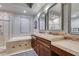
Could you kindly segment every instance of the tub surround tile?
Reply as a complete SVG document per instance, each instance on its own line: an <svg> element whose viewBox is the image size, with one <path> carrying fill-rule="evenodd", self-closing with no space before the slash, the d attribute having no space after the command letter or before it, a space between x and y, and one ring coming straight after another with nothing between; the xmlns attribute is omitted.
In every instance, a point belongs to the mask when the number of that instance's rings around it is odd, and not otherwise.
<svg viewBox="0 0 79 59"><path fill-rule="evenodd" d="M29 49L31 48L31 36L27 36L25 37L17 38L13 38L13 40L10 40L6 42L6 50L4 52L3 49L0 51L3 51L3 53L0 52L0 56L2 53L3 55L6 54L16 53L17 52Z"/></svg>
<svg viewBox="0 0 79 59"><path fill-rule="evenodd" d="M12 38L6 42L10 42L13 41L11 42L16 41L27 40L31 40L31 36L25 36L21 37L16 37Z"/></svg>

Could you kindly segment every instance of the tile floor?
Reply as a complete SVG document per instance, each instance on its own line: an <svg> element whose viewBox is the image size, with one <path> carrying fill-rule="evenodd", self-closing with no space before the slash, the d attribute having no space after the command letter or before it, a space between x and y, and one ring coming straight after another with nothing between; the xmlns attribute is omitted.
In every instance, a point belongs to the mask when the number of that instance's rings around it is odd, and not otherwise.
<svg viewBox="0 0 79 59"><path fill-rule="evenodd" d="M17 54L11 56L37 56L36 52L34 50L31 50L29 51L24 52Z"/></svg>

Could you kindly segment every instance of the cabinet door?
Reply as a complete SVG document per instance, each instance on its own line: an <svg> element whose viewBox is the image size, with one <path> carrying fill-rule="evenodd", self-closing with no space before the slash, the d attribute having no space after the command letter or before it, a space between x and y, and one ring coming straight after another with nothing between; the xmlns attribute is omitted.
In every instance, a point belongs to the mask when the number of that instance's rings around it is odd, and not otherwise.
<svg viewBox="0 0 79 59"><path fill-rule="evenodd" d="M43 55L46 56L50 56L51 54L50 49L46 47L43 47Z"/></svg>
<svg viewBox="0 0 79 59"><path fill-rule="evenodd" d="M44 56L44 49L42 48L44 48L40 43L39 48L40 48L39 51L40 51L39 54L40 56Z"/></svg>
<svg viewBox="0 0 79 59"><path fill-rule="evenodd" d="M32 36L31 45L34 50L36 49L36 37Z"/></svg>
<svg viewBox="0 0 79 59"><path fill-rule="evenodd" d="M42 44L42 42L41 42L39 47L40 49L39 55L42 56L50 56L51 54L50 48L49 48Z"/></svg>
<svg viewBox="0 0 79 59"><path fill-rule="evenodd" d="M39 40L36 40L36 46L35 50L38 56L40 51L38 50L40 50L40 46L39 45L41 44L39 44Z"/></svg>

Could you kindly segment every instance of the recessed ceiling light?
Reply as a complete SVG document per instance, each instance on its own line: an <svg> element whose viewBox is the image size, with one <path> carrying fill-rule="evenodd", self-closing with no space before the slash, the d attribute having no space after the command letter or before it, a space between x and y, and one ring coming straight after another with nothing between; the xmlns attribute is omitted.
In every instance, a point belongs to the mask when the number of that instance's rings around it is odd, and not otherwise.
<svg viewBox="0 0 79 59"><path fill-rule="evenodd" d="M24 13L26 13L26 10L24 10Z"/></svg>
<svg viewBox="0 0 79 59"><path fill-rule="evenodd" d="M0 5L0 9L2 6L3 5Z"/></svg>

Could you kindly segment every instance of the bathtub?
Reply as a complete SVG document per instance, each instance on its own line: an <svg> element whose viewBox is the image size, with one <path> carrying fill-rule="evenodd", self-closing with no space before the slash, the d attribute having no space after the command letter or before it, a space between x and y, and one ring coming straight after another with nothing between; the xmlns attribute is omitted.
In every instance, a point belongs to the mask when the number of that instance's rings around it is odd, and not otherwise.
<svg viewBox="0 0 79 59"><path fill-rule="evenodd" d="M25 50L32 48L31 47L31 36L26 36L22 37L14 37L7 41L6 46L8 55L10 53L12 53L19 52Z"/></svg>

